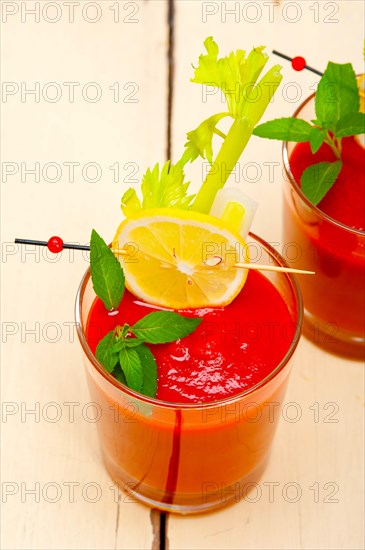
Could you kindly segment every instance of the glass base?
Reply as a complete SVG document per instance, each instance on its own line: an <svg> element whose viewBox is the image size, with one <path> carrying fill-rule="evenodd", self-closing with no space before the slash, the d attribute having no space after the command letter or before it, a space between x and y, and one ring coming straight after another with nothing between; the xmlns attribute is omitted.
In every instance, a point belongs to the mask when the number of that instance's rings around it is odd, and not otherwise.
<svg viewBox="0 0 365 550"><path fill-rule="evenodd" d="M330 353L340 356L353 359L365 360L365 339L364 335L356 336L340 329L335 324L319 319L306 309L304 309L304 314L303 333L305 337L321 348Z"/></svg>
<svg viewBox="0 0 365 550"><path fill-rule="evenodd" d="M204 513L237 503L247 497L251 491L254 491L267 465L268 457L258 465L242 479L233 484L227 486L222 482L210 482L205 494L201 489L198 493L193 494L185 493L169 494L147 486L141 481L133 481L122 473L119 467L105 457L104 458L104 464L110 476L122 494L127 503L140 502L152 508L166 512L187 515Z"/></svg>

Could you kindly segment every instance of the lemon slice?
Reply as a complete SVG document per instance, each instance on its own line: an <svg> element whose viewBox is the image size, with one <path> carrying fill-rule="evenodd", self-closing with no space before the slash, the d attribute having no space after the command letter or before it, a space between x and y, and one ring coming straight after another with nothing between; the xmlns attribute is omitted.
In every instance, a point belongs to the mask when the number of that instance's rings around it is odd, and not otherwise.
<svg viewBox="0 0 365 550"><path fill-rule="evenodd" d="M121 223L116 233L112 246L114 251L124 251L119 257L124 269L127 288L137 297L149 303L174 309L195 308L228 305L240 291L246 281L248 270L232 267L236 262L249 262L248 247L240 235L234 233L220 220L212 216L184 210L152 209L143 211L128 218Z"/></svg>

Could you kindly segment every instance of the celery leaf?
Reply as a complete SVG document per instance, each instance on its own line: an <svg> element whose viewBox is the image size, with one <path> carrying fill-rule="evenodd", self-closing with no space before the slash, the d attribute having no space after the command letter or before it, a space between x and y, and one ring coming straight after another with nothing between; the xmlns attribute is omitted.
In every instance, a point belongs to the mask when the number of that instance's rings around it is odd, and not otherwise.
<svg viewBox="0 0 365 550"><path fill-rule="evenodd" d="M222 118L229 116L229 113L220 113L205 120L194 130L187 133L188 140L185 145L186 149L180 162L184 165L189 161L194 161L199 156L207 160L212 164L213 154L213 149L212 145L213 137L215 133L224 138L226 137L215 127Z"/></svg>
<svg viewBox="0 0 365 550"><path fill-rule="evenodd" d="M142 206L144 209L157 208L179 208L184 209L188 208L192 200L193 196L187 194L188 189L190 182L185 182L185 174L181 162L173 165L168 161L163 165L161 171L159 164L156 164L152 170L149 168L144 175L141 188L143 197Z"/></svg>
<svg viewBox="0 0 365 550"><path fill-rule="evenodd" d="M218 55L219 51L218 46L212 37L208 37L204 43L207 53L199 56L199 64L195 69L194 78L190 80L195 83L203 84L219 88L225 96L229 112L232 117L236 119L241 119L243 115L243 110L246 102L258 102L258 92L255 88L256 82L268 60L268 56L263 51L264 47L261 46L253 49L246 58L245 50L237 50L224 57L218 59Z"/></svg>

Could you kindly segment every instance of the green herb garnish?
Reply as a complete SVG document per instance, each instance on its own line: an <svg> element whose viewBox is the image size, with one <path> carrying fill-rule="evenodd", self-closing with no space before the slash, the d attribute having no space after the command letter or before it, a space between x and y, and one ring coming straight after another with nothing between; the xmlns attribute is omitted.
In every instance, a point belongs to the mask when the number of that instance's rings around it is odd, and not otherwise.
<svg viewBox="0 0 365 550"><path fill-rule="evenodd" d="M90 247L90 266L92 282L95 292L103 302L106 308L110 310L117 308L122 299L125 287L125 282L123 270L120 263L103 239L98 234L94 229L91 234Z"/></svg>
<svg viewBox="0 0 365 550"><path fill-rule="evenodd" d="M161 344L170 342L184 337L191 333L200 324L201 320L200 318L190 318L182 316L174 312L168 311L161 311L148 314L134 325L131 329L132 333L140 339L145 342L153 344Z"/></svg>
<svg viewBox="0 0 365 550"><path fill-rule="evenodd" d="M185 317L177 313L168 311L160 311L148 314L134 325L117 326L114 330L109 332L99 343L96 350L96 357L110 373L121 371L125 378L126 384L132 389L148 396L155 397L157 388L157 367L155 359L151 351L145 344L161 344L171 342L184 337L193 332L202 321L202 319Z"/></svg>
<svg viewBox="0 0 365 550"><path fill-rule="evenodd" d="M315 205L319 203L336 181L342 167L341 155L342 151L342 138L357 135L365 132L365 114L360 112L360 98L355 73L351 64L338 64L329 62L325 71L318 85L315 97L315 111L316 119L312 123L292 117L276 119L257 126L253 132L256 136L286 141L303 142L309 142L313 155L325 143L330 146L336 157L336 162L321 162L310 166L304 170L300 181L302 190L306 197Z"/></svg>
<svg viewBox="0 0 365 550"><path fill-rule="evenodd" d="M187 193L190 182L186 182L182 162L173 166L168 160L161 169L157 163L152 170L148 168L142 179L141 192L142 190L142 203L133 188L128 189L124 194L121 201L121 207L125 216L128 217L141 209L160 208L167 207L184 209L188 208L194 195L188 195Z"/></svg>
<svg viewBox="0 0 365 550"><path fill-rule="evenodd" d="M143 178L141 189L142 193L142 202L133 189L129 189L123 194L121 206L124 214L128 217L140 209L160 207L168 207L193 210L205 213L209 213L216 194L224 185L239 159L252 134L254 128L263 115L282 79L280 72L281 66L276 64L258 81L268 59L263 47L254 48L246 57L246 51L238 50L218 59L218 45L209 36L204 43L207 53L200 55L192 82L212 86L220 90L224 94L227 105L227 111L216 114L203 121L196 129L188 132L184 152L180 160L173 165L168 161L160 171L158 163L152 170L148 169ZM196 197L188 194L189 182L185 181L184 167L189 162L195 161L199 156L211 163L211 168ZM233 122L227 134L223 133L217 126L226 117L232 118ZM219 136L223 141L220 149L214 160L213 147L213 135Z"/></svg>
<svg viewBox="0 0 365 550"><path fill-rule="evenodd" d="M189 335L198 327L203 319L186 317L171 311L159 311L148 314L132 326L126 324L122 327L118 326L107 334L99 343L96 350L96 357L108 372L113 374L119 381L127 385L132 389L151 397L155 397L157 389L157 367L155 359L150 349L144 344L161 344L171 342ZM125 290L125 280L122 266L104 240L93 229L90 242L90 267L93 286L96 294L101 299L108 310L115 310L120 304Z"/></svg>

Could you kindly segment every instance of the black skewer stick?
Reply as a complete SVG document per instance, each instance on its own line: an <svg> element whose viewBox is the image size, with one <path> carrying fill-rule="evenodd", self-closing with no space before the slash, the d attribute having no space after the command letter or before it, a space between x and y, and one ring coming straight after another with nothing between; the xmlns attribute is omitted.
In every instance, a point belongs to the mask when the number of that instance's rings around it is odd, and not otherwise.
<svg viewBox="0 0 365 550"><path fill-rule="evenodd" d="M285 54L282 53L277 51L278 50L272 50L272 53L278 56L291 62L293 61L293 58L290 57ZM314 68L306 64L304 68L320 76L323 76L323 72L321 72Z"/></svg>
<svg viewBox="0 0 365 550"><path fill-rule="evenodd" d="M26 239L20 239L16 238L14 242L17 244L28 244L47 247L48 246L48 242L46 241L42 241ZM79 250L90 251L90 246L84 245L80 245L67 243L63 243L62 245L63 249L72 249Z"/></svg>

